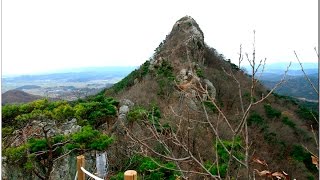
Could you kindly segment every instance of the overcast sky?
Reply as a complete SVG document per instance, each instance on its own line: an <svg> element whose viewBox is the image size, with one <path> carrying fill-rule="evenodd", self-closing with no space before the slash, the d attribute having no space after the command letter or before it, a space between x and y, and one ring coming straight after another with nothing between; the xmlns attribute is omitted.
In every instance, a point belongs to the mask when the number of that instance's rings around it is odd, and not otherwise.
<svg viewBox="0 0 320 180"><path fill-rule="evenodd" d="M317 62L317 58L313 48L318 46L318 0L270 0L266 1L248 0L221 0L193 1L181 0L163 0L159 1L145 0L119 0L115 1L99 0L56 0L52 1L36 0L2 0L2 74L26 74L53 71L59 69L93 66L138 66L151 57L155 49L170 31L174 23L183 16L190 15L195 19L204 33L206 43L235 62L238 57L239 45L243 44L244 51L252 53L253 30L256 30L256 50L258 58L267 58L267 62L295 61L293 50L297 51L302 61L307 62Z"/></svg>

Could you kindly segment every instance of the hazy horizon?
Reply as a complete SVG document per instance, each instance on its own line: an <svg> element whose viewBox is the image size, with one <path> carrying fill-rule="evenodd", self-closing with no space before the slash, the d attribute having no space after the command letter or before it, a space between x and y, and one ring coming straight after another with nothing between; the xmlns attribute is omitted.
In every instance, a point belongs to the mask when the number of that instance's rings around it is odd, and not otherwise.
<svg viewBox="0 0 320 180"><path fill-rule="evenodd" d="M86 72L90 71L95 70L95 71L99 69L100 71L103 70L105 71L106 69L111 70L115 70L119 71L120 69L127 70L133 70L139 67L140 65L136 66L92 66L82 67L68 68L64 68L48 71L29 73L6 74L2 74L2 78L11 77L21 76L28 75L41 75L54 74L63 73L82 72ZM289 62L275 62L273 63L267 63L266 65L266 69L284 69L288 66ZM303 63L304 69L318 69L318 62L305 62ZM292 61L290 68L292 70L299 70L301 69L299 63L293 62ZM242 67L248 68L249 66L248 64L246 65L243 64ZM279 68L276 67L279 65ZM317 64L317 66L313 65Z"/></svg>

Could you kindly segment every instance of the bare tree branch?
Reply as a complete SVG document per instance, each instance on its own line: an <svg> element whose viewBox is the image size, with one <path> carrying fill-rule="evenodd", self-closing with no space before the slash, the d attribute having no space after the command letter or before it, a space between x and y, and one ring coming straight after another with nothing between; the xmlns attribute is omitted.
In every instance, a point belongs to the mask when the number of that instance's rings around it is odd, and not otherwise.
<svg viewBox="0 0 320 180"><path fill-rule="evenodd" d="M300 66L305 78L309 83L317 94L319 95L319 93L317 89L311 81L310 78L309 78L304 70L303 66L296 52L294 50L294 53L296 57L296 58L298 61L300 65ZM317 53L318 58L319 58L319 54Z"/></svg>

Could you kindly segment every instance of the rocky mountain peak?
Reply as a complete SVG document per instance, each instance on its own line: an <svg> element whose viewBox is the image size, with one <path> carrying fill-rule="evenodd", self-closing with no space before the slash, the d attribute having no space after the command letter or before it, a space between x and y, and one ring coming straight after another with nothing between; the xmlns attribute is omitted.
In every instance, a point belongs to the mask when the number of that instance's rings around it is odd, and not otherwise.
<svg viewBox="0 0 320 180"><path fill-rule="evenodd" d="M174 24L170 34L166 36L166 38L159 46L155 51L156 51L150 63L149 70L154 72L158 75L164 74L164 70L166 75L171 73L171 76L175 78L177 84L177 88L184 91L189 91L194 97L196 93L194 89L190 88L195 86L200 83L205 87L208 87L212 97L215 97L216 90L212 83L208 79L204 79L202 70L204 66L205 58L205 54L207 47L204 42L204 36L202 31L196 21L190 16L185 16L180 19Z"/></svg>
<svg viewBox="0 0 320 180"><path fill-rule="evenodd" d="M199 41L204 42L204 36L202 31L196 21L190 16L186 16L180 19L175 23L171 32L171 36L173 37L177 36L178 37L184 37L184 39L180 39L180 40L184 40L187 43L191 40L195 39Z"/></svg>
<svg viewBox="0 0 320 180"><path fill-rule="evenodd" d="M173 26L172 30L163 42L161 42L158 48L156 48L154 56L150 63L152 69L154 65L155 66L159 66L164 61L168 61L172 65L175 72L177 73L184 69L192 69L196 66L204 63L204 51L206 47L204 41L204 36L202 31L196 21L190 16L185 16L178 20Z"/></svg>

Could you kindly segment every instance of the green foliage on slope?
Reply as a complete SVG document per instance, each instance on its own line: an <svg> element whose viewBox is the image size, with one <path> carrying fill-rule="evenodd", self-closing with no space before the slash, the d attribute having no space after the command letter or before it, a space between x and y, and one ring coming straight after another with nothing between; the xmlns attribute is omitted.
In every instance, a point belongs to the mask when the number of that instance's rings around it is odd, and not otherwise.
<svg viewBox="0 0 320 180"><path fill-rule="evenodd" d="M177 168L175 164L171 162L166 162L159 159L154 158L150 157L146 157L139 155L135 155L131 157L128 168L131 169L135 169L139 175L139 178L147 180L162 179L170 180L174 180L180 175L177 170ZM111 177L111 180L123 180L123 172L121 172Z"/></svg>
<svg viewBox="0 0 320 180"><path fill-rule="evenodd" d="M264 104L264 107L266 115L268 118L280 118L281 114L281 111L278 110L274 108L269 104Z"/></svg>
<svg viewBox="0 0 320 180"><path fill-rule="evenodd" d="M145 76L148 74L149 70L150 61L146 61L145 63L140 66L140 68L133 71L128 75L120 81L112 86L109 90L110 91L113 93L117 93L121 91L127 89L125 88L129 88L134 85L135 79L140 80Z"/></svg>
<svg viewBox="0 0 320 180"><path fill-rule="evenodd" d="M156 80L158 84L158 88L159 88L157 93L158 95L163 97L167 97L173 92L174 84L175 77L173 73L173 67L168 60L161 62L160 66L155 67L156 69Z"/></svg>
<svg viewBox="0 0 320 180"><path fill-rule="evenodd" d="M77 118L79 124L84 125L88 124L97 126L104 122L105 122L106 118L115 116L117 112L117 106L120 103L112 98L105 97L102 93L87 99L74 103L63 101L50 102L46 99L38 100L30 103L18 105L6 105L2 107L3 121L3 127L11 127L17 129L23 127L30 122L34 120L46 121L49 120L54 120L58 123L62 123L73 118Z"/></svg>
<svg viewBox="0 0 320 180"><path fill-rule="evenodd" d="M226 177L228 167L230 164L229 165L230 156L228 152L224 149L227 148L229 152L232 148L233 150L234 156L241 160L244 159L244 155L241 151L242 141L240 137L239 136L235 138L234 141L230 140L222 140L222 142L215 142L214 144L214 148L217 152L217 154L219 158L219 165L213 165L212 162L206 162L205 166L212 175L218 175L218 171L219 172L221 177ZM223 147L224 145L225 147L225 148Z"/></svg>

